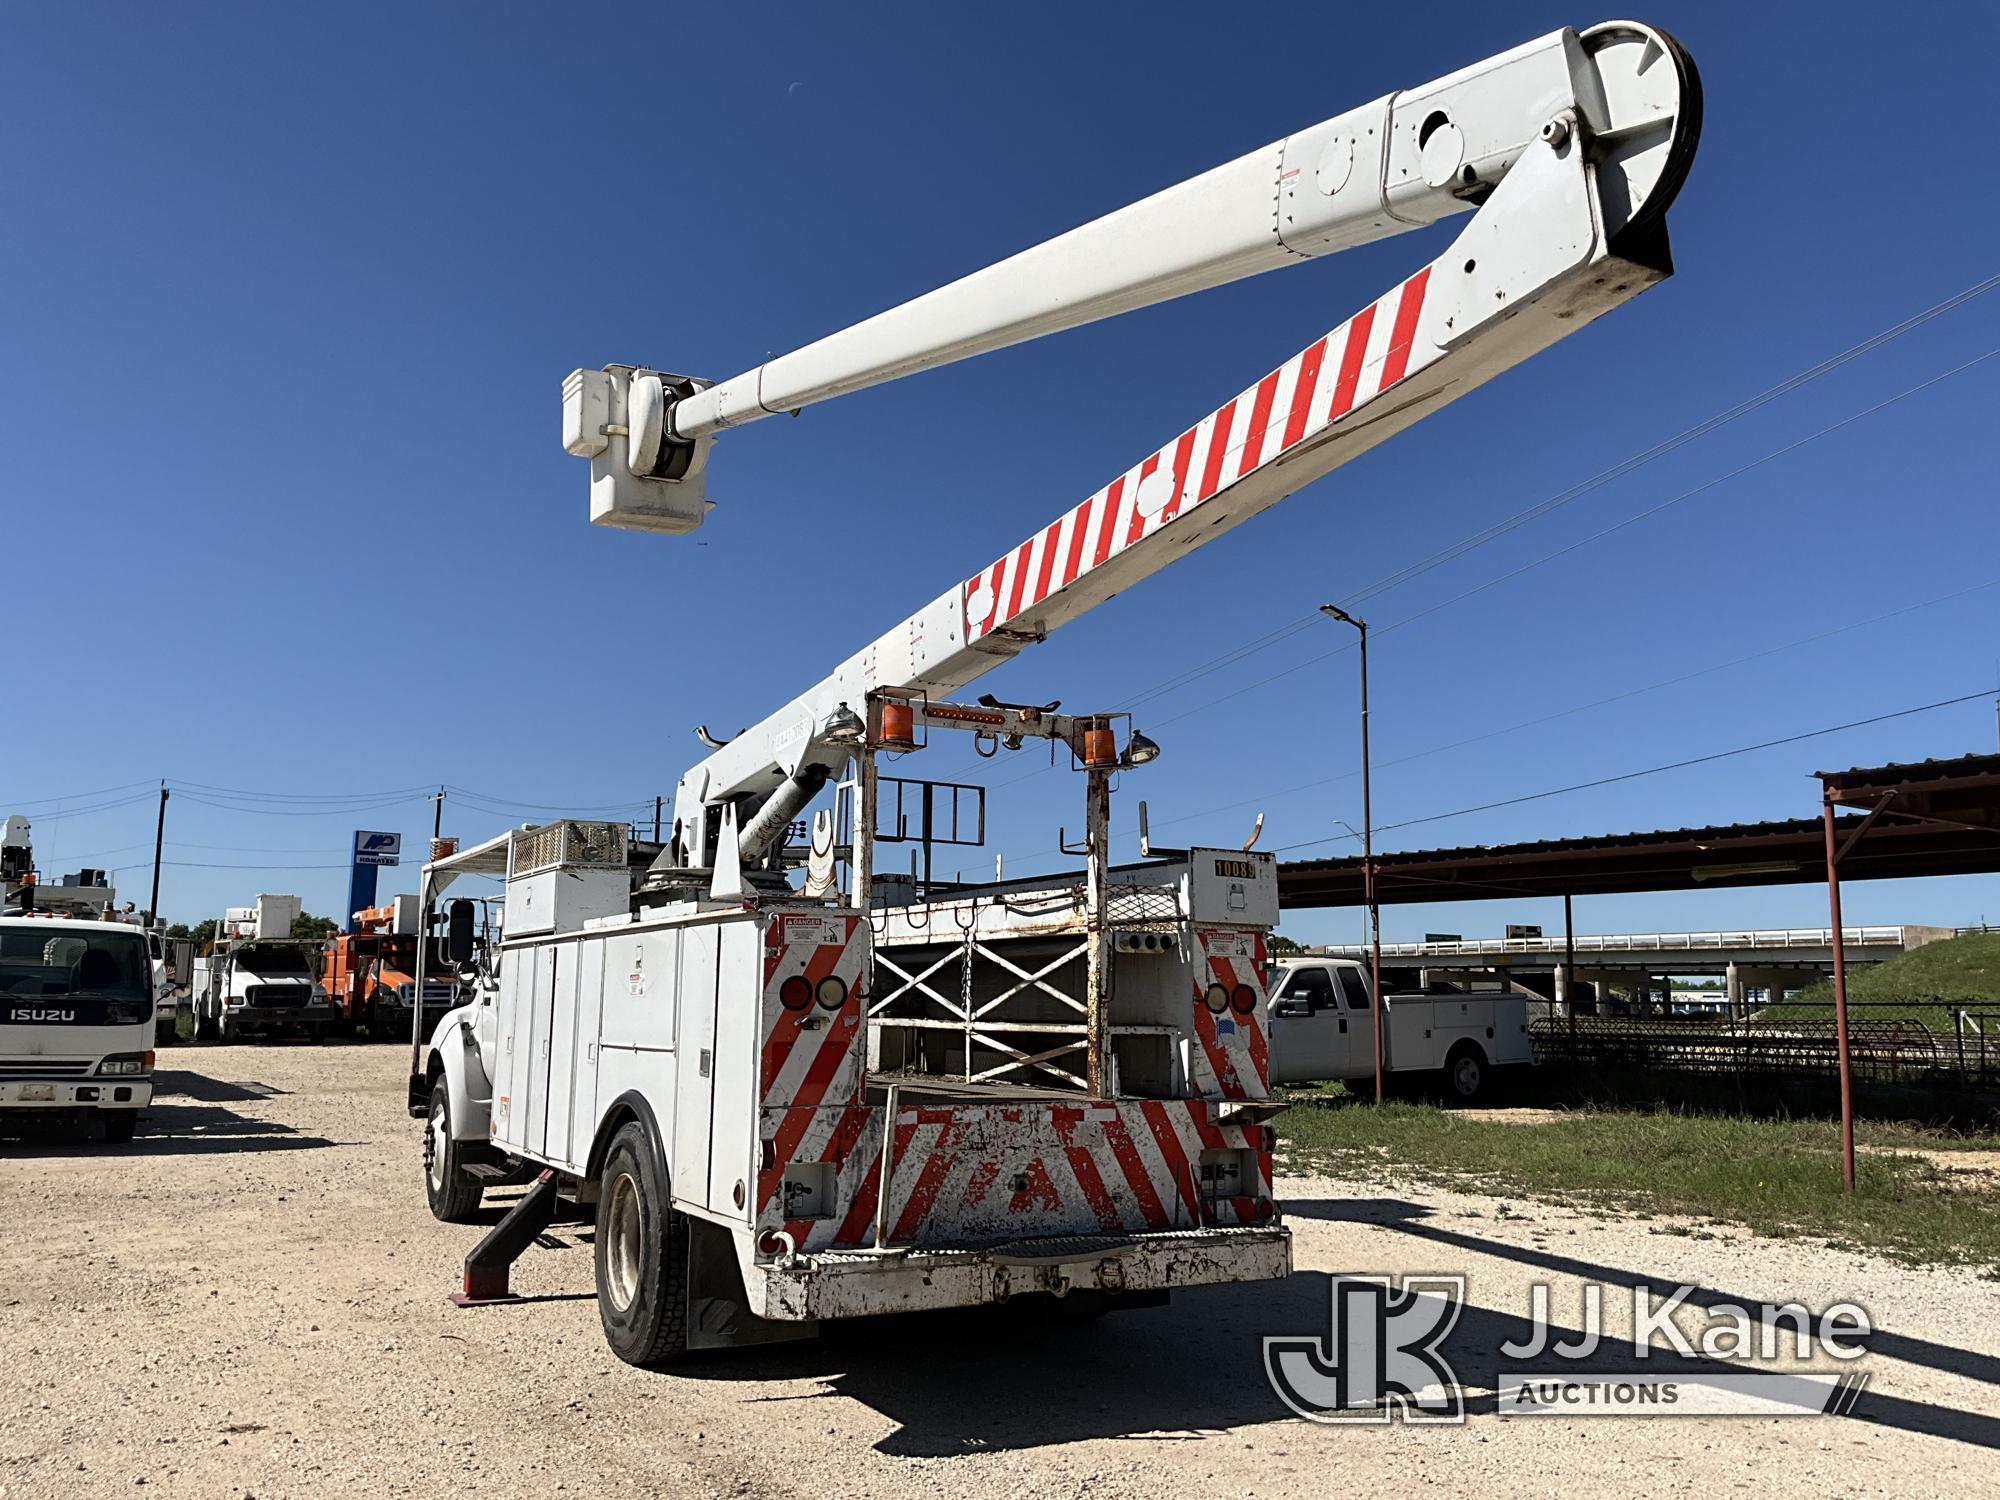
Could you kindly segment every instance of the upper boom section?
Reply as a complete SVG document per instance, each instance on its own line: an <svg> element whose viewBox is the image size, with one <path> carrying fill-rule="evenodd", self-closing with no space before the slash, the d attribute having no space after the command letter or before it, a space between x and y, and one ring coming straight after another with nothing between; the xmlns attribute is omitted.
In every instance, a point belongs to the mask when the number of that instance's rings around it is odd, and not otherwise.
<svg viewBox="0 0 2000 1500"><path fill-rule="evenodd" d="M720 383L623 366L573 373L566 388L565 446L595 462L591 518L599 523L678 532L698 527L707 509L704 487L707 441L719 430L859 391L929 368L1427 225L1483 203L1553 118L1573 111L1621 183L1606 203L1629 224L1659 215L1679 185L1698 121L1697 86L1687 55L1665 34L1634 22L1608 22L1580 33L1566 28L1418 87L1382 96Z"/></svg>
<svg viewBox="0 0 2000 1500"><path fill-rule="evenodd" d="M1370 109L1393 131L1407 109L1424 108L1416 168L1441 181L1428 193L1385 188L1376 201L1383 213L1439 209L1477 183L1477 212L1442 255L909 617L690 769L677 786L671 863L699 870L729 856L760 860L858 743L864 700L881 690L944 696L1129 587L1612 310L1672 273L1663 218L1694 151L1699 105L1691 64L1670 40L1642 26L1619 22L1554 37ZM669 403L695 386L624 367L573 374L566 388L566 432L572 451L593 453L593 517L630 525L619 500L635 486L696 497L669 500L643 523L672 531L698 524L706 440L652 443L654 461L679 454L681 481L633 480L623 440L664 431ZM1306 179L1367 134L1359 111L1274 147L1298 166L1279 190L1277 222L1296 227ZM1527 88L1518 65L1563 61L1534 75L1532 94L1511 99L1513 113L1550 112L1510 133L1474 129L1489 91ZM1324 250L1393 230L1316 205L1311 235L1289 226L1280 232ZM1011 341L1048 310L1005 325L990 319L987 341L928 340L930 362ZM1021 263L1032 251L932 295L937 316L950 328L951 294ZM1212 281L1229 256L1165 257ZM1114 286L1090 273L1071 284L1098 288L1097 315ZM1174 191L1125 212L1154 211ZM1156 278L1142 301L1168 294ZM1137 245L1140 260L1167 252Z"/></svg>

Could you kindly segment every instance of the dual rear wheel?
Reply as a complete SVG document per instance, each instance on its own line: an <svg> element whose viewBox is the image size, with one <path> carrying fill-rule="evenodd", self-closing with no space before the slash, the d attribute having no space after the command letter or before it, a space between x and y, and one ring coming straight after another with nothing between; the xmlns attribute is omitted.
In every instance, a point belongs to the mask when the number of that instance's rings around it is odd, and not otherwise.
<svg viewBox="0 0 2000 1500"><path fill-rule="evenodd" d="M673 1208L665 1175L644 1124L633 1119L622 1126L612 1138L599 1180L595 1244L597 1298L604 1334L615 1355L629 1364L655 1367L670 1363L687 1353L689 1227L685 1216Z"/></svg>

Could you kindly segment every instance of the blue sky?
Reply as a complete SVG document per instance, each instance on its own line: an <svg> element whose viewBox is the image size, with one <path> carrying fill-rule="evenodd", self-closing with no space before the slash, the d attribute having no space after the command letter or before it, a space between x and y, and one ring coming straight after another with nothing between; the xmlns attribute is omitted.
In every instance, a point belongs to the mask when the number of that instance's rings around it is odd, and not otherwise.
<svg viewBox="0 0 2000 1500"><path fill-rule="evenodd" d="M596 33L558 7L181 5L10 7L0 57L0 271L10 295L0 350L0 499L13 644L0 671L9 715L0 808L33 816L44 868L147 865L157 778L175 779L162 910L187 921L272 889L337 912L354 827L429 833L429 786L449 782L445 829L471 839L556 808L638 808L700 754L690 726L749 723L1438 252L1448 231L1411 235L978 360L723 438L711 465L711 522L685 541L590 528L583 467L559 448L561 376L615 358L721 377L1330 114L1592 14L1548 6L632 8ZM1704 142L1672 221L1679 275L1661 288L1100 610L979 684L1004 696L1137 708L1167 754L1121 789L1121 834L1146 796L1159 837L1239 843L1261 807L1267 848L1323 839L1360 820L1353 668L1344 628L1321 622L1166 693L1149 691L1551 496L1993 274L1996 212L1961 143L1986 139L1994 11L1933 5L1886 25L1881 7L1657 4L1641 12L1691 48L1707 86ZM1378 823L1391 824L1980 691L2000 680L1991 452L1997 359L1999 291L1985 295L1517 531L1373 598ZM1811 814L1814 769L1991 748L1996 714L1984 700L1677 772L1384 834L1393 849ZM1812 887L1584 902L1582 930L1823 923L1824 897ZM1081 822L1081 786L1024 759L991 772L993 841L1013 872L1053 866L1056 825ZM2000 879L1854 886L1851 921L2000 920ZM1390 937L1556 919L1548 902L1389 910ZM1351 936L1352 913L1290 918L1299 937ZM1735 471L1928 381L1925 388L1738 475ZM972 757L941 749L905 774L958 774ZM144 899L148 868L123 868L121 894Z"/></svg>

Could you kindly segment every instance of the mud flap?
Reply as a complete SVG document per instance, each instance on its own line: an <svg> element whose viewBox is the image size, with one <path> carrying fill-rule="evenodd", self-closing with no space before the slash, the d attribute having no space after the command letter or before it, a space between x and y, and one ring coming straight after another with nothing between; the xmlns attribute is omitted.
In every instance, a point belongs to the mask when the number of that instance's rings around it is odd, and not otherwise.
<svg viewBox="0 0 2000 1500"><path fill-rule="evenodd" d="M744 1347L801 1340L818 1336L818 1321L779 1321L756 1316L748 1305L732 1232L722 1226L689 1216L689 1250L687 1347L690 1351Z"/></svg>

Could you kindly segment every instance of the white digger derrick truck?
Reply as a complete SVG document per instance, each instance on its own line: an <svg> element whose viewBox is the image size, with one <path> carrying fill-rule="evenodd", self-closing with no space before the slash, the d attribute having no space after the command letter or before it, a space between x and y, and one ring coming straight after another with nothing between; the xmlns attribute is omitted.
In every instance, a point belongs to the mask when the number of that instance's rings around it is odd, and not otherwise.
<svg viewBox="0 0 2000 1500"><path fill-rule="evenodd" d="M1623 20L1550 36L1318 124L719 384L625 365L574 372L564 384L564 446L591 461L591 520L673 534L701 524L716 434L941 364L1472 211L1445 253L870 644L768 717L710 753L679 780L669 834L643 845L614 825L566 822L522 829L425 867L424 908L462 873L505 878L505 934L470 1003L412 1042L411 1112L422 1118L432 1211L462 1220L496 1176L536 1177L536 1185L468 1258L464 1298L504 1294L507 1264L549 1221L559 1195L595 1205L598 1308L612 1349L637 1364L808 1329L820 1319L1056 1293L1073 1306L1287 1273L1291 1246L1273 1200L1263 938L1276 915L1274 866L1260 853L1208 850L1121 871L1108 862L1110 778L1157 752L1127 721L951 695L1055 629L1664 279L1671 271L1664 218L1696 149L1700 91L1690 59L1663 32ZM1082 875L1063 890L877 888L878 758L951 729L981 736L981 750L1044 738L1066 745L1086 781ZM789 829L831 784L847 838L819 811L801 888ZM469 903L452 902L449 950L460 963L473 951ZM974 994L971 949L1015 979ZM967 975L955 998L937 975Z"/></svg>

